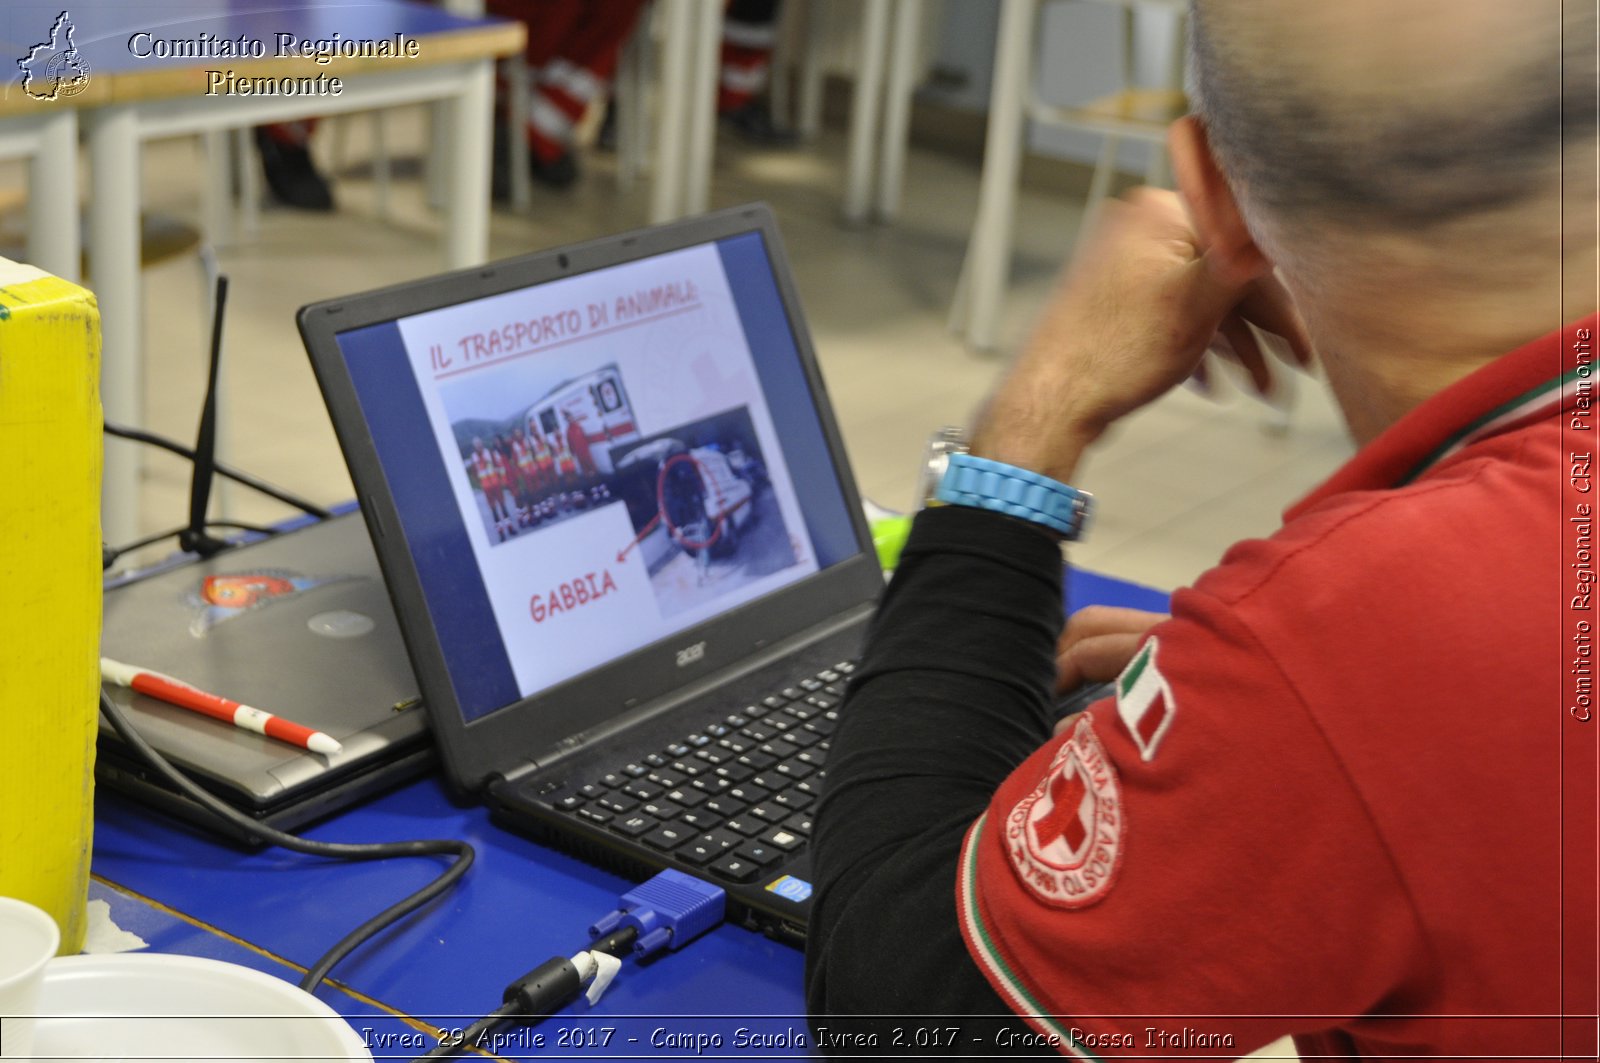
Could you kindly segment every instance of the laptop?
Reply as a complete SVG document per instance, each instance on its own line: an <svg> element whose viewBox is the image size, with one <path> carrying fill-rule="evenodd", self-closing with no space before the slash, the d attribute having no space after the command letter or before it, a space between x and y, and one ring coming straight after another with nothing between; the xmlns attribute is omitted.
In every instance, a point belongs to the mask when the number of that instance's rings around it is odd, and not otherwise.
<svg viewBox="0 0 1600 1063"><path fill-rule="evenodd" d="M333 756L317 754L110 684L107 693L154 748L208 790L265 825L290 831L421 773L436 763L416 680L361 516L350 513L217 554L110 583L104 592L103 656L169 674L202 689L269 711L329 734L343 745ZM96 778L109 787L238 840L255 841L176 790L129 750L102 716L97 749Z"/></svg>
<svg viewBox="0 0 1600 1063"><path fill-rule="evenodd" d="M450 779L489 806L498 822L633 878L674 867L727 888L729 918L782 939L803 939L812 890L805 854L837 709L883 580L770 210L758 204L303 308L298 320L365 513Z"/></svg>

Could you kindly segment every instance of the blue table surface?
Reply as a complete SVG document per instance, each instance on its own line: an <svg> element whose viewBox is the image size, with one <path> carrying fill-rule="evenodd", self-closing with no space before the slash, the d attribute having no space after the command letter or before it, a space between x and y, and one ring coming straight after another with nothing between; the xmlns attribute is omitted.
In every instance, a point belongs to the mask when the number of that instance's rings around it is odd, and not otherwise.
<svg viewBox="0 0 1600 1063"><path fill-rule="evenodd" d="M174 953L224 961L257 970L295 983L303 973L241 942L222 936L176 913L100 881L91 882L89 897L109 903L111 920L120 928L142 937L151 952ZM413 1039L419 1031L401 1018L346 993L329 988L320 997L342 1015L346 1016L355 1028L371 1030L365 1037L371 1043L400 1043L404 1039ZM413 1051L406 1058L421 1054Z"/></svg>
<svg viewBox="0 0 1600 1063"><path fill-rule="evenodd" d="M477 849L477 864L454 890L365 945L335 968L334 981L357 996L326 986L319 994L355 1024L405 1031L391 1013L414 1016L440 1029L462 1026L496 1006L504 985L553 955L570 956L586 943L589 923L610 910L632 883L500 829L481 807L455 799L437 776L411 783L304 831L321 840L368 841L436 837L465 838ZM118 922L139 898L188 917L179 927L163 924L153 936L126 922L159 950L213 955L239 947L210 940L219 933L249 944L246 965L274 964L292 981L348 929L431 879L441 862L424 858L345 864L276 850L246 851L200 834L105 789L97 797L93 870L102 881L128 893L113 906ZM596 1007L582 1002L501 1049L501 1056L557 1058L554 1037L579 1031L591 1040L570 1058L803 1055L804 1031L801 951L725 924L684 950L642 966L629 962ZM1071 608L1095 602L1164 610L1166 594L1075 569L1068 582ZM740 1029L771 1036L778 1046L758 1049L736 1042ZM659 1045L662 1039L715 1035L719 1046ZM410 1059L418 1052L377 1046L374 1054Z"/></svg>

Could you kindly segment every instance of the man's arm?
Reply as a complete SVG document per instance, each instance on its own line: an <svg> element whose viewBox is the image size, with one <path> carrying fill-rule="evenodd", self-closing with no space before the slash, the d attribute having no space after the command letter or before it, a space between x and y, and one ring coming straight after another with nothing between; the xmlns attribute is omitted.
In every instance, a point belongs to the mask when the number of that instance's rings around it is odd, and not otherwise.
<svg viewBox="0 0 1600 1063"><path fill-rule="evenodd" d="M836 1014L882 1014L884 1031L907 1024L902 1015L985 1015L1022 1030L966 953L956 919L953 884L960 838L1008 774L1048 738L1056 643L1062 620L1060 548L1044 530L995 513L944 506L919 515L874 624L867 653L853 681L834 746L812 859L818 887L808 950L808 1001L819 1026ZM995 1048L986 1024L967 1023L963 1037L982 1037L985 1052Z"/></svg>
<svg viewBox="0 0 1600 1063"><path fill-rule="evenodd" d="M818 888L808 952L808 994L812 1014L992 1014L1007 1010L968 956L959 931L954 895L957 858L964 833L1012 771L1049 738L1048 708L1056 678L1055 651L1061 623L1060 549L1046 531L996 514L949 506L920 515L874 625L833 745L813 856ZM1204 252L1175 196L1145 191L1105 209L1103 224L1047 309L1025 351L990 400L973 431L971 451L1070 483L1085 449L1115 420L1164 393L1191 373L1222 324L1262 297L1290 323L1297 350L1306 346L1294 313L1274 297L1272 278L1232 267Z"/></svg>

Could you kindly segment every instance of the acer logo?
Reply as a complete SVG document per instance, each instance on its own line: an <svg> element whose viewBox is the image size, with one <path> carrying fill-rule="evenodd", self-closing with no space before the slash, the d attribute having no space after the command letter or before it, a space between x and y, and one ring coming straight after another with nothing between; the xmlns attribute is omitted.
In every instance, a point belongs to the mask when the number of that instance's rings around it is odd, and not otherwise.
<svg viewBox="0 0 1600 1063"><path fill-rule="evenodd" d="M677 667L685 667L704 658L707 642L702 641L677 651L676 656Z"/></svg>

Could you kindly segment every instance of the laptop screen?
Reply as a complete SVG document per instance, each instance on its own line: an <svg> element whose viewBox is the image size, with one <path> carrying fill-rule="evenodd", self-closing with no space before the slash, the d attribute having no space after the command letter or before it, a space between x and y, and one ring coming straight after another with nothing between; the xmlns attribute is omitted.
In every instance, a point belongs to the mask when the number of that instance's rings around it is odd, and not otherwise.
<svg viewBox="0 0 1600 1063"><path fill-rule="evenodd" d="M774 593L859 553L860 545L761 232L745 233L339 333L336 338L394 502L462 715L469 723L639 649Z"/></svg>

